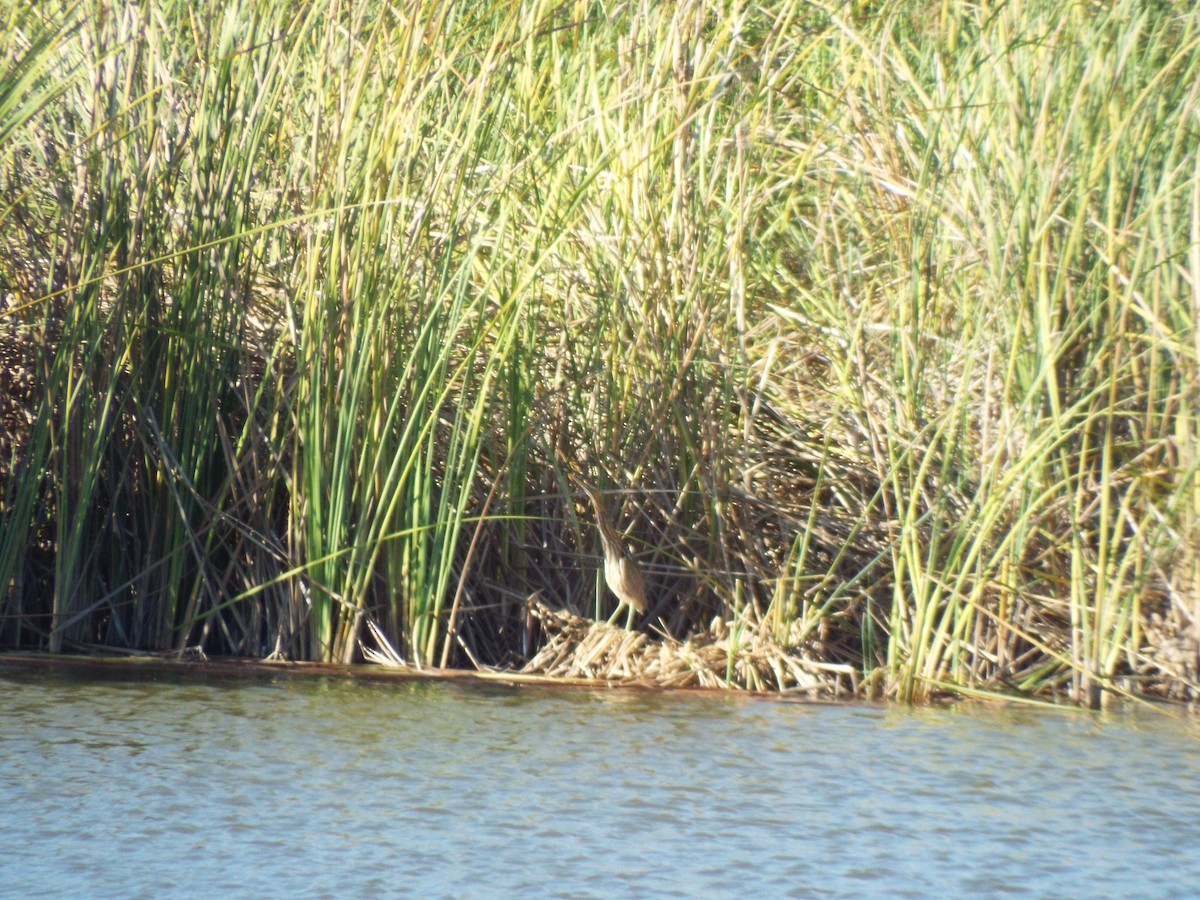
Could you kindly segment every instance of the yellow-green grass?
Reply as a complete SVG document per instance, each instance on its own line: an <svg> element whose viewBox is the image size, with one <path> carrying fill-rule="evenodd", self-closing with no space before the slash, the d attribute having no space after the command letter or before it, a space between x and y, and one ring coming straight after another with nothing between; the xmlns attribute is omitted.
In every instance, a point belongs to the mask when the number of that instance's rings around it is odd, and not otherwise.
<svg viewBox="0 0 1200 900"><path fill-rule="evenodd" d="M520 665L525 598L607 616L596 535L562 459L599 486L649 580L654 617L680 638L719 618L808 658L856 667L865 692L912 701L953 689L1068 695L1087 704L1126 690L1195 697L1200 610L1200 16L1175 4L690 2L300 3L82 0L46 8L0 1L0 356L0 645L68 649L102 646L349 661L377 629L405 659L424 665Z"/></svg>

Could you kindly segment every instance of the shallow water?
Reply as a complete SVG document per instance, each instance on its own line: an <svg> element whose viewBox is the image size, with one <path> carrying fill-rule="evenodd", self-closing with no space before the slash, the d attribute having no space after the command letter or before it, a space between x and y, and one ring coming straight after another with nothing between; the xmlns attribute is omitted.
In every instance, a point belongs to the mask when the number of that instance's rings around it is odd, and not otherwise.
<svg viewBox="0 0 1200 900"><path fill-rule="evenodd" d="M1200 729L1192 718L1152 713L1095 714L967 705L933 709L785 704L740 698L463 687L437 683L368 684L337 680L212 681L114 680L0 669L0 894L17 897L411 896L943 896L947 895L1188 896L1200 886Z"/></svg>

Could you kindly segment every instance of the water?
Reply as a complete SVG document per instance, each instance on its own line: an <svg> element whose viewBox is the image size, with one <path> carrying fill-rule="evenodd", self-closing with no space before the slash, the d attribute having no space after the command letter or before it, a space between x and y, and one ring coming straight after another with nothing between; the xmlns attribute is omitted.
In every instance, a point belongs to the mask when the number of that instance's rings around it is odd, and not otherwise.
<svg viewBox="0 0 1200 900"><path fill-rule="evenodd" d="M0 895L18 897L702 896L1188 896L1200 885L1200 730L1193 719L1155 714L1097 714L964 705L934 709L810 706L718 697L470 688L434 683L364 684L338 680L211 681L100 680L0 668Z"/></svg>

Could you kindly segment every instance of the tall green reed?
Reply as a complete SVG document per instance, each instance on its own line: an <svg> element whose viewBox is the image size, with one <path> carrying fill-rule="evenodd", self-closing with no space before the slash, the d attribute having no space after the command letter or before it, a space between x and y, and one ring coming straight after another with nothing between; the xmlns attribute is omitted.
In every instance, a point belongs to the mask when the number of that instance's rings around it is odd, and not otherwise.
<svg viewBox="0 0 1200 900"><path fill-rule="evenodd" d="M1181 295L1182 272L1171 263L1185 242L1186 218L1170 180L1147 183L1146 171L1179 172L1181 131L1194 113L1195 17L1160 18L1122 3L1104 15L1069 18L1037 5L960 14L940 27L955 37L954 56L922 37L902 12L862 25L838 22L851 79L843 92L849 114L870 125L838 152L837 165L855 174L866 189L843 199L830 178L830 229L861 255L888 261L874 277L838 258L833 277L850 278L872 311L849 318L835 304L821 307L835 331L870 348L862 359L845 358L850 407L865 422L881 480L880 505L894 523L890 565L893 586L887 664L897 695L914 700L948 684L1003 683L1010 636L1051 656L1079 698L1095 702L1097 688L1138 667L1136 624L1180 537L1194 547L1195 537L1158 526L1159 504L1175 505L1196 476L1193 467L1173 465L1176 448L1158 423L1184 412L1167 361L1193 369L1197 360L1175 342L1192 327L1154 299ZM1064 644L1045 631L1068 620L1071 636ZM873 123L897 122L892 137ZM865 324L881 336L859 338Z"/></svg>
<svg viewBox="0 0 1200 900"><path fill-rule="evenodd" d="M592 534L582 527L562 458L603 486L650 578L658 613L679 637L731 620L738 634L770 637L803 658L858 666L867 689L914 701L946 689L1068 690L1085 703L1159 672L1147 628L1183 635L1200 618L1197 468L1196 201L1197 19L1127 4L1065 14L1052 4L959 6L768 3L420 5L161 5L152 11L96 0L29 43L0 88L0 146L38 156L33 187L4 194L9 221L29 222L37 253L10 248L6 274L26 312L7 319L50 336L38 358L38 415L7 478L0 565L13 641L94 642L348 660L379 631L413 662L521 661L526 596L603 615ZM13 586L28 573L52 588L46 621L29 589Z"/></svg>

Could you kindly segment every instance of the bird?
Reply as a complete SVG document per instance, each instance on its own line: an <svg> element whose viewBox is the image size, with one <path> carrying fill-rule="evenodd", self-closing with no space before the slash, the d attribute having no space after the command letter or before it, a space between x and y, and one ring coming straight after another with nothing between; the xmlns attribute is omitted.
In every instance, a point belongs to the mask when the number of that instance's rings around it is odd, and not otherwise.
<svg viewBox="0 0 1200 900"><path fill-rule="evenodd" d="M580 485L589 498L595 512L597 526L600 536L605 560L604 569L606 584L619 601L617 608L608 621L612 622L623 606L628 608L626 629L631 629L635 612L644 614L648 608L645 582L641 571L636 562L624 552L620 539L606 517L599 492L581 480Z"/></svg>

